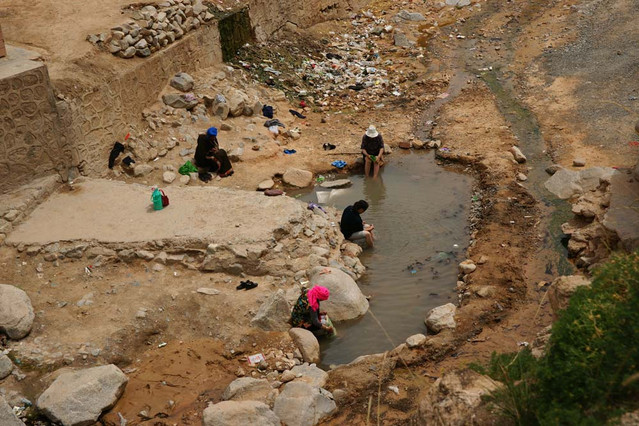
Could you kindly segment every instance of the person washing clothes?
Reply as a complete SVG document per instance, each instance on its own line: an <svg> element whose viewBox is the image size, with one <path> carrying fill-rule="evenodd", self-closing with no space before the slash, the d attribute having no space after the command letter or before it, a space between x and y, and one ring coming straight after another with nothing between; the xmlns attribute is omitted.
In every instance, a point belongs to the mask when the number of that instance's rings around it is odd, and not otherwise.
<svg viewBox="0 0 639 426"><path fill-rule="evenodd" d="M352 205L345 208L342 215L340 223L340 229L346 239L352 241L365 239L369 247L374 247L374 237L373 233L374 227L372 224L367 224L362 220L361 215L363 213L368 209L369 204L364 200L359 200Z"/></svg>
<svg viewBox="0 0 639 426"><path fill-rule="evenodd" d="M371 166L373 166L373 178L377 178L381 165L383 165L384 143L381 135L373 125L370 125L362 139L361 150L364 157L365 171L365 176L369 177Z"/></svg>
<svg viewBox="0 0 639 426"><path fill-rule="evenodd" d="M206 133L198 136L197 147L195 153L195 164L199 170L199 176L202 181L207 182L212 178L211 173L216 173L223 178L233 174L232 165L225 150L219 148L219 143L217 139L218 129L214 127L210 127Z"/></svg>
<svg viewBox="0 0 639 426"><path fill-rule="evenodd" d="M294 327L298 327L306 329L314 333L315 335L320 336L335 333L332 325L325 312L320 312L320 301L329 300L330 292L327 288L320 286L315 286L309 290L304 288L301 293L292 310L290 323Z"/></svg>

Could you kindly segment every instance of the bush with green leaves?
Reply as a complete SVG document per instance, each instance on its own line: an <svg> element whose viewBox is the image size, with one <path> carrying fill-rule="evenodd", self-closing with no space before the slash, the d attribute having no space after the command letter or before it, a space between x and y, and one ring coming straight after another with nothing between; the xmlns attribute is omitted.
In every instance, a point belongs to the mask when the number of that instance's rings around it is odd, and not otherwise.
<svg viewBox="0 0 639 426"><path fill-rule="evenodd" d="M475 369L505 383L504 387L490 396L490 400L506 415L520 425L554 425L561 424L596 425L604 423L625 411L639 408L639 253L615 256L595 273L591 287L580 287L571 298L568 308L562 312L552 328L552 335L548 344L546 354L536 361L527 349L516 354L493 355L488 367Z"/></svg>

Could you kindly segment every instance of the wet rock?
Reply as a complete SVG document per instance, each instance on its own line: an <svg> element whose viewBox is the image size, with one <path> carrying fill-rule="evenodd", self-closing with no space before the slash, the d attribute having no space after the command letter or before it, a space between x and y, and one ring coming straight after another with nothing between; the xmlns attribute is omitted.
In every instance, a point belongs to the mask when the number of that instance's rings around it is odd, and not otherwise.
<svg viewBox="0 0 639 426"><path fill-rule="evenodd" d="M526 156L525 156L517 146L513 146L509 149L512 154L515 160L519 163L525 163L527 160Z"/></svg>
<svg viewBox="0 0 639 426"><path fill-rule="evenodd" d="M425 323L428 329L435 333L438 333L445 329L452 329L456 328L456 323L454 318L456 311L456 307L451 303L449 303L432 309L426 314Z"/></svg>
<svg viewBox="0 0 639 426"><path fill-rule="evenodd" d="M281 422L277 415L270 410L269 406L263 403L255 401L224 401L213 405L209 405L203 412L203 426L249 425L264 426L280 426Z"/></svg>
<svg viewBox="0 0 639 426"><path fill-rule="evenodd" d="M406 339L406 345L410 348L418 347L422 345L425 342L427 338L425 335L421 334L416 334L411 336Z"/></svg>
<svg viewBox="0 0 639 426"><path fill-rule="evenodd" d="M544 187L561 199L567 199L584 192L596 189L599 185L601 179L610 179L616 173L615 169L608 167L594 167L583 170L574 171L561 168L551 177L545 182Z"/></svg>
<svg viewBox="0 0 639 426"><path fill-rule="evenodd" d="M333 321L342 321L356 318L365 314L368 309L369 305L368 301L352 278L347 274L341 270L336 268L329 268L317 267L311 270L310 275L312 284L326 287L330 292L329 300L321 302L322 310L325 310ZM323 274L322 271L329 271Z"/></svg>
<svg viewBox="0 0 639 426"><path fill-rule="evenodd" d="M1 380L8 376L13 370L13 364L10 358L4 354L0 353L0 380Z"/></svg>
<svg viewBox="0 0 639 426"><path fill-rule="evenodd" d="M332 188L330 189L348 187L352 185L352 181L349 179L338 179L340 180L329 181L325 181L320 184L321 187L326 188Z"/></svg>
<svg viewBox="0 0 639 426"><path fill-rule="evenodd" d="M133 172L134 176L139 177L147 175L153 172L154 168L153 166L146 164L139 164L141 165L136 165Z"/></svg>
<svg viewBox="0 0 639 426"><path fill-rule="evenodd" d="M24 291L14 286L4 284L0 284L0 331L6 334L9 338L17 340L22 338L29 334L35 317L30 299Z"/></svg>
<svg viewBox="0 0 639 426"><path fill-rule="evenodd" d="M269 398L273 391L273 389L267 379L257 379L249 377L241 377L230 383L222 394L222 400L245 401L249 400L258 401L265 403L269 403Z"/></svg>
<svg viewBox="0 0 639 426"><path fill-rule="evenodd" d="M323 387L326 383L328 379L328 374L323 370L319 368L314 364L309 365L307 364L297 366L293 367L290 371L295 375L295 380L304 382L309 384L315 387Z"/></svg>
<svg viewBox="0 0 639 426"><path fill-rule="evenodd" d="M290 317L291 308L286 300L285 293L282 289L279 289L274 293L260 306L257 313L251 322L251 325L267 331L285 331L289 329L288 321Z"/></svg>
<svg viewBox="0 0 639 426"><path fill-rule="evenodd" d="M420 424L443 424L453 426L466 426L482 404L482 396L486 395L498 388L499 384L488 377L470 370L449 373L438 379L429 390L426 396L419 404L419 410Z"/></svg>
<svg viewBox="0 0 639 426"><path fill-rule="evenodd" d="M405 10L401 10L397 15L399 18L410 21L424 21L425 17L421 14L417 12L410 12Z"/></svg>
<svg viewBox="0 0 639 426"><path fill-rule="evenodd" d="M62 373L42 394L37 401L37 406L50 420L61 423L66 426L86 425L95 423L102 413L114 405L123 392L128 380L125 374L114 364L109 365Z"/></svg>
<svg viewBox="0 0 639 426"><path fill-rule="evenodd" d="M399 148L404 149L409 149L412 147L412 143L409 141L401 141L398 145Z"/></svg>
<svg viewBox="0 0 639 426"><path fill-rule="evenodd" d="M523 182L528 180L527 176L523 173L518 173L516 177L517 177L517 180Z"/></svg>
<svg viewBox="0 0 639 426"><path fill-rule="evenodd" d="M258 190L262 191L270 189L275 185L275 182L271 179L266 179L258 184Z"/></svg>
<svg viewBox="0 0 639 426"><path fill-rule="evenodd" d="M286 184L297 187L301 188L308 187L312 183L313 179L313 173L309 171L294 168L290 168L283 174L283 180Z"/></svg>
<svg viewBox="0 0 639 426"><path fill-rule="evenodd" d="M282 422L288 426L301 426L316 425L322 420L331 415L337 411L337 407L330 392L320 388L314 387L306 383L293 381L286 384L282 392L276 399L273 411L280 418Z"/></svg>
<svg viewBox="0 0 639 426"><path fill-rule="evenodd" d="M11 407L5 400L3 396L0 396L0 425L5 426L25 426L25 423L20 420L14 413Z"/></svg>
<svg viewBox="0 0 639 426"><path fill-rule="evenodd" d="M165 171L163 174L163 180L164 182L169 184L173 182L177 177L176 173L175 173L171 171Z"/></svg>
<svg viewBox="0 0 639 426"><path fill-rule="evenodd" d="M545 169L546 173L547 173L552 176L553 175L559 170L563 167L557 164L552 164Z"/></svg>
<svg viewBox="0 0 639 426"><path fill-rule="evenodd" d="M462 261L459 265L459 271L463 274L469 274L475 271L477 267L473 261L469 259Z"/></svg>
<svg viewBox="0 0 639 426"><path fill-rule="evenodd" d="M549 300L554 313L558 314L559 311L567 308L571 297L579 287L592 285L589 279L583 276L575 275L569 276L561 276L554 280L548 292Z"/></svg>
<svg viewBox="0 0 639 426"><path fill-rule="evenodd" d="M180 72L173 77L170 82L170 86L174 88L183 92L188 92L192 90L194 86L194 80L188 73Z"/></svg>
<svg viewBox="0 0 639 426"><path fill-rule="evenodd" d="M320 361L320 347L317 339L312 332L302 328L290 328L289 334L302 355L305 362L316 363Z"/></svg>
<svg viewBox="0 0 639 426"><path fill-rule="evenodd" d="M167 105L177 109L185 109L189 110L195 107L199 103L196 97L189 93L186 94L166 94L162 96L163 102Z"/></svg>

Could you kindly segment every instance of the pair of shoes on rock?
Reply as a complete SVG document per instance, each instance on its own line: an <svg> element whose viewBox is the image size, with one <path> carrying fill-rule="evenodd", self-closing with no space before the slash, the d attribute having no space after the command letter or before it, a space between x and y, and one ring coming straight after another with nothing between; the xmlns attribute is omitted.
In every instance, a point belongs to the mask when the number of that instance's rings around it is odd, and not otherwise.
<svg viewBox="0 0 639 426"><path fill-rule="evenodd" d="M258 284L249 280L244 280L246 281L241 281L240 286L239 284L236 288L236 290L249 290L257 287L259 285Z"/></svg>
<svg viewBox="0 0 639 426"><path fill-rule="evenodd" d="M323 149L326 150L334 150L336 147L336 145L328 143L324 143L323 145Z"/></svg>

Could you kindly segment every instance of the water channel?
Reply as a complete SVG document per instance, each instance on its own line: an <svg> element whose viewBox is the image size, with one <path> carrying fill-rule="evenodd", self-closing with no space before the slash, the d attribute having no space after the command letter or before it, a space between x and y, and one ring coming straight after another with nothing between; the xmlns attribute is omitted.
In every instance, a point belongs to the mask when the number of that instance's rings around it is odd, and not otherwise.
<svg viewBox="0 0 639 426"><path fill-rule="evenodd" d="M374 249L365 249L360 259L368 270L358 282L363 293L370 297L370 311L361 318L337 324L338 336L321 342L323 366L348 363L360 355L384 352L393 348L415 333L427 333L423 318L428 310L449 302L456 303L457 264L464 259L469 239L468 222L472 177L437 165L431 152L414 152L396 151L387 157L388 161L377 179L366 178L362 174L349 176L354 184L349 188L334 190L327 204L340 210L360 199L368 200L370 207L362 216L366 222L374 224L378 240ZM327 190L318 186L314 191L301 196L300 200L317 202L317 192Z"/></svg>

